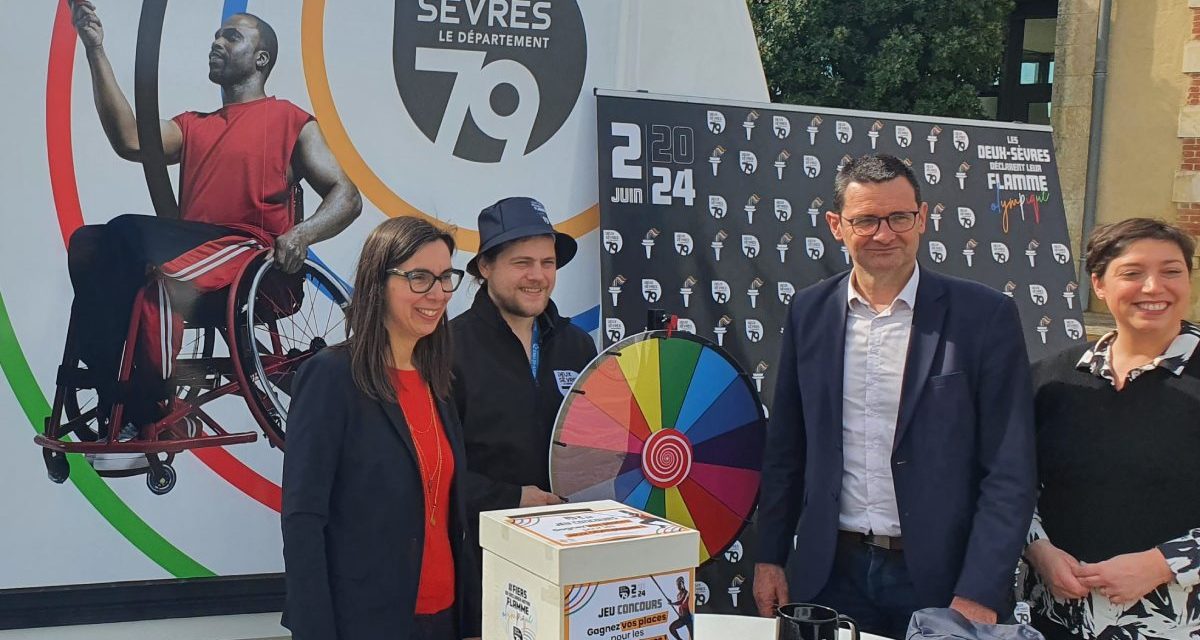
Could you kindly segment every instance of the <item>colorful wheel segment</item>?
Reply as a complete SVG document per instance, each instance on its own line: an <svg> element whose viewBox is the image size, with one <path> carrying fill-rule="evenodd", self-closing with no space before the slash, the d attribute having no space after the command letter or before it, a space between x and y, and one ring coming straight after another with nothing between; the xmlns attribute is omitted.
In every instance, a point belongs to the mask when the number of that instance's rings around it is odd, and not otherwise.
<svg viewBox="0 0 1200 640"><path fill-rule="evenodd" d="M766 424L761 402L748 375L719 347L692 334L655 331L631 336L602 352L580 375L557 416L550 458L552 490L574 502L612 499L698 530L701 538L700 562L719 556L736 539L754 511L759 485Z"/></svg>

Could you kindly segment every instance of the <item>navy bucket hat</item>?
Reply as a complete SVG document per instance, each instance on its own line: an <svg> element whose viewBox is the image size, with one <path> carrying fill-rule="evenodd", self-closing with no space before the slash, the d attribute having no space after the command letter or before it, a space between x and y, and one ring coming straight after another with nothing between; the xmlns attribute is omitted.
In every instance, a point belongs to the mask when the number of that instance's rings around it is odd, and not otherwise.
<svg viewBox="0 0 1200 640"><path fill-rule="evenodd" d="M480 277L477 263L479 256L491 249L511 241L538 236L554 236L557 267L563 267L576 255L578 247L576 240L569 235L556 231L551 224L545 208L538 200L527 197L509 197L501 200L481 211L478 218L478 228L481 243L478 253L467 263L466 270L475 277Z"/></svg>

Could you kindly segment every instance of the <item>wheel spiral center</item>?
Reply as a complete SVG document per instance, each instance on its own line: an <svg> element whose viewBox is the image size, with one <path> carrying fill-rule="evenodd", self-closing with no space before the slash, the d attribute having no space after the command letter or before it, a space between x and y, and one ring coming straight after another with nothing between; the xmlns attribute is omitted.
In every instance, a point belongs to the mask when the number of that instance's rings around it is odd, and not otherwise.
<svg viewBox="0 0 1200 640"><path fill-rule="evenodd" d="M653 486L664 489L676 486L683 482L690 473L693 460L693 452L690 442L685 435L674 429L663 429L651 435L646 442L641 461L643 474Z"/></svg>

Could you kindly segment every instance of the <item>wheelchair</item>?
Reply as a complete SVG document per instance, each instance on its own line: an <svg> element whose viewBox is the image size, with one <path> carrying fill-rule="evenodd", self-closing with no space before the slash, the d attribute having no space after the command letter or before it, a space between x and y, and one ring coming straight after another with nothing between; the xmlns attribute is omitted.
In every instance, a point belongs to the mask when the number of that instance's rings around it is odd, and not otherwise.
<svg viewBox="0 0 1200 640"><path fill-rule="evenodd" d="M291 382L299 366L318 351L345 338L349 293L339 280L322 265L309 258L298 273L286 274L274 267L263 248L241 269L229 288L201 295L184 317L184 345L174 363L174 374L166 382L166 401L159 404L161 418L142 427L139 438L123 442L117 438L125 411L123 390L130 387L143 292L138 293L124 347L115 397L107 416L98 416L96 380L73 353L70 330L56 381L56 390L50 416L46 417L44 433L34 438L41 447L49 478L56 483L64 483L71 473L66 454L126 453L146 455L147 468L95 471L106 478L145 474L149 491L162 496L175 487L174 455L187 450L256 442L257 431L230 431L213 417L209 404L218 399L241 396L251 416L272 447L284 450ZM108 429L101 428L102 418L107 418Z"/></svg>

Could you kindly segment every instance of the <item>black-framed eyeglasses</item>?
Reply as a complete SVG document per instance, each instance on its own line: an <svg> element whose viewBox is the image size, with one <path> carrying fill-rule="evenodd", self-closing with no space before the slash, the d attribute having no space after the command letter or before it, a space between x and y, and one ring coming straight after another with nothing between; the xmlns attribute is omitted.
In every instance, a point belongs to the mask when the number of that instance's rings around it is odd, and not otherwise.
<svg viewBox="0 0 1200 640"><path fill-rule="evenodd" d="M436 282L440 282L441 289L446 293L454 292L459 287L464 276L464 271L459 269L451 269L444 272L440 275L436 275L429 270L419 269L408 271L404 271L397 268L386 269L386 273L404 278L408 281L411 291L420 294L429 292Z"/></svg>
<svg viewBox="0 0 1200 640"><path fill-rule="evenodd" d="M885 221L890 229L897 234L909 231L914 228L919 211L902 211L891 213L885 216L860 216L852 219L842 218L842 220L851 226L855 234L865 236L875 235L880 227L881 223Z"/></svg>

